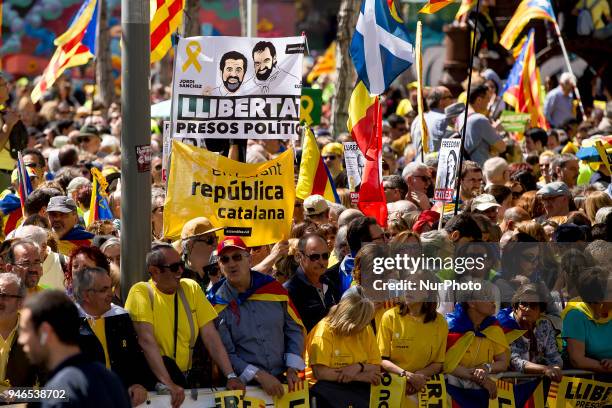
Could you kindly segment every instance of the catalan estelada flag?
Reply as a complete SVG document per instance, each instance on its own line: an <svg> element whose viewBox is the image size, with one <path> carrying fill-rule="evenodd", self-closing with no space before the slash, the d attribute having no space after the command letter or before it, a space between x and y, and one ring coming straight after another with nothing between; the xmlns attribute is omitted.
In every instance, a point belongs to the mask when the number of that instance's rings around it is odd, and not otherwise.
<svg viewBox="0 0 612 408"><path fill-rule="evenodd" d="M359 81L352 93L349 105L349 118L347 122L347 128L363 154L366 161L359 190L359 196L358 207L365 215L374 217L381 226L386 226L387 216L386 198L382 184L382 112L379 106L379 98L370 96L363 82Z"/></svg>
<svg viewBox="0 0 612 408"><path fill-rule="evenodd" d="M0 215L2 216L3 224L3 229L2 231L5 237L18 226L23 216L20 198L17 194L9 193L0 199Z"/></svg>
<svg viewBox="0 0 612 408"><path fill-rule="evenodd" d="M512 308L508 307L500 310L496 316L505 334L507 341L509 345L522 336L526 331L520 328L519 324L517 323L512 314L513 312Z"/></svg>
<svg viewBox="0 0 612 408"><path fill-rule="evenodd" d="M302 199L317 194L322 196L327 200L332 202L341 203L335 187L332 176L324 162L316 142L315 137L312 131L309 127L305 127L305 131L302 149L301 161L296 191L296 197Z"/></svg>
<svg viewBox="0 0 612 408"><path fill-rule="evenodd" d="M89 215L86 221L87 227L97 220L111 220L114 218L109 206L107 198L106 189L108 185L105 178L99 170L92 167L91 172L93 177L92 186L92 192L89 211Z"/></svg>
<svg viewBox="0 0 612 408"><path fill-rule="evenodd" d="M419 13L426 14L432 14L437 12L450 4L452 4L453 0L429 0L419 11Z"/></svg>
<svg viewBox="0 0 612 408"><path fill-rule="evenodd" d="M86 64L89 60L95 56L95 50L97 30L97 0L86 0L81 7L73 19L67 31L59 37L55 39L54 43L57 47L55 52L44 72L41 79L33 90L31 96L32 101L36 103L47 90L51 88L54 83L62 74L67 69Z"/></svg>
<svg viewBox="0 0 612 408"><path fill-rule="evenodd" d="M538 19L542 19L557 24L555 14L551 4L549 0L523 0L519 5L507 26L501 36L500 43L506 49L511 50L516 40L519 36L524 28L531 20Z"/></svg>
<svg viewBox="0 0 612 408"><path fill-rule="evenodd" d="M24 215L25 213L25 202L28 196L32 193L33 189L29 175L26 167L24 166L22 157L21 152L18 152L17 170L18 188L21 208Z"/></svg>
<svg viewBox="0 0 612 408"><path fill-rule="evenodd" d="M231 299L227 299L220 295L219 290L225 282L225 278L213 285L207 296L208 299L218 313L229 306L233 314L237 314L237 318L240 318L239 306L244 302L248 300L255 301L273 301L285 303L289 316L305 331L305 327L298 312L289 296L287 290L277 281L272 276L263 274L255 271L251 271L252 281L251 287L245 292L239 294L237 298Z"/></svg>
<svg viewBox="0 0 612 408"><path fill-rule="evenodd" d="M161 60L172 47L171 35L178 29L182 22L183 10L185 5L183 0L151 0L150 45L151 55L150 62L153 63ZM197 18L196 15L191 18Z"/></svg>
<svg viewBox="0 0 612 408"><path fill-rule="evenodd" d="M547 130L549 127L544 114L541 93L541 81L539 69L536 63L534 30L532 29L529 34L517 59L509 75L502 93L504 101L518 112L527 113L531 114L531 127L538 127Z"/></svg>
<svg viewBox="0 0 612 408"><path fill-rule="evenodd" d="M309 73L307 77L307 82L312 83L315 79L324 74L334 73L336 69L336 60L335 56L336 50L336 43L334 40L330 45L325 52L324 55L318 57L313 67Z"/></svg>
<svg viewBox="0 0 612 408"><path fill-rule="evenodd" d="M58 246L58 252L66 256L71 256L72 251L76 248L86 246L88 247L92 245L92 240L95 235L85 230L81 225L77 225L62 237L60 239Z"/></svg>

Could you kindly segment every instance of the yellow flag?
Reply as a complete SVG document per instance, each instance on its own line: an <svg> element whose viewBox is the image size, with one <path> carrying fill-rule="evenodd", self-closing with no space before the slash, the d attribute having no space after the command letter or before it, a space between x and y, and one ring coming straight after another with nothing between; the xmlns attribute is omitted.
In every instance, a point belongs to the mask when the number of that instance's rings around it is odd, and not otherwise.
<svg viewBox="0 0 612 408"><path fill-rule="evenodd" d="M385 372L381 378L381 382L378 386L373 385L371 386L370 397L370 408L377 408L382 406L391 407L401 407L403 402L406 386L406 379L407 378Z"/></svg>
<svg viewBox="0 0 612 408"><path fill-rule="evenodd" d="M173 141L171 166L168 184L168 191L164 209L164 238L177 239L180 235L184 223L196 217L204 216L210 220L214 227L224 227L224 235L240 236L248 246L267 245L278 241L289 235L292 221L295 197L293 157L293 150L289 149L273 160L264 163L250 164L238 162L204 149Z"/></svg>

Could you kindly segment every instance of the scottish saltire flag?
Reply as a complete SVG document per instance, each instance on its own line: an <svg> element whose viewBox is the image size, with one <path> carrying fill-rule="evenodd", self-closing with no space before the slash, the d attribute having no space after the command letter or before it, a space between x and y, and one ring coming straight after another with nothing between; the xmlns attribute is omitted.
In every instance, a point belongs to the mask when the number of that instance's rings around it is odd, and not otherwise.
<svg viewBox="0 0 612 408"><path fill-rule="evenodd" d="M392 1L390 3L386 0L363 0L355 32L350 45L350 53L359 77L363 82L371 95L380 95L387 89L397 76L410 67L414 60L414 42L403 22L396 11Z"/></svg>
<svg viewBox="0 0 612 408"><path fill-rule="evenodd" d="M532 20L537 19L542 19L557 24L555 13L549 0L523 0L519 5L507 26L501 36L500 43L506 49L510 50L526 25Z"/></svg>
<svg viewBox="0 0 612 408"><path fill-rule="evenodd" d="M19 188L18 188L22 214L25 214L25 201L33 189L29 175L25 166L23 163L21 152L18 152L17 171L18 180Z"/></svg>
<svg viewBox="0 0 612 408"><path fill-rule="evenodd" d="M94 221L101 220L112 220L114 217L110 209L107 198L106 189L108 185L105 178L99 170L93 167L91 170L93 182L92 183L92 191L89 214L87 221L87 226L91 225Z"/></svg>

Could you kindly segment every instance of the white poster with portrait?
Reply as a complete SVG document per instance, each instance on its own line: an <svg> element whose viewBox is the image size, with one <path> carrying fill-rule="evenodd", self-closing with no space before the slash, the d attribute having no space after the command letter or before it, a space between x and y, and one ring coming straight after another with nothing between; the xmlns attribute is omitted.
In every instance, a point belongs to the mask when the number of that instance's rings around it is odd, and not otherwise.
<svg viewBox="0 0 612 408"><path fill-rule="evenodd" d="M263 38L229 37L220 36L210 37L180 38L177 48L173 87L173 137L189 141L206 138L237 139L295 139L299 132L300 99L302 84L302 64L305 37Z"/></svg>
<svg viewBox="0 0 612 408"><path fill-rule="evenodd" d="M456 189L457 176L460 153L460 139L442 139L439 153L439 157L435 187L434 192L434 200L442 202L452 202L454 193Z"/></svg>
<svg viewBox="0 0 612 408"><path fill-rule="evenodd" d="M346 169L350 192L355 192L359 190L364 167L365 167L365 158L363 155L356 142L343 142L344 152L344 158Z"/></svg>

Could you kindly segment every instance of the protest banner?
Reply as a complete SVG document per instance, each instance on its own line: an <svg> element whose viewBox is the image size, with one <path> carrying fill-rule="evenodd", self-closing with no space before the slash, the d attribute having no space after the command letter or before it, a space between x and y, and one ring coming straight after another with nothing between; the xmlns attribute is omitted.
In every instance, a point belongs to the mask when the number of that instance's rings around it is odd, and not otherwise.
<svg viewBox="0 0 612 408"><path fill-rule="evenodd" d="M502 380L497 380L496 384L497 386L497 397L494 399L489 399L489 408L516 408L515 399L513 388L513 384Z"/></svg>
<svg viewBox="0 0 612 408"><path fill-rule="evenodd" d="M304 37L265 38L225 37L221 36L203 37L180 38L176 51L173 88L172 117L174 136L198 140L203 138L260 139L292 139L298 137L300 114L300 100L302 84L302 63L304 48Z"/></svg>
<svg viewBox="0 0 612 408"><path fill-rule="evenodd" d="M322 89L306 88L307 87L303 88L302 87L300 117L300 122L311 126L320 124L322 109Z"/></svg>
<svg viewBox="0 0 612 408"><path fill-rule="evenodd" d="M387 372L384 372L379 385L372 385L370 389L370 408L391 407L402 407L406 386L406 378L395 374L391 374Z"/></svg>
<svg viewBox="0 0 612 408"><path fill-rule="evenodd" d="M588 379L564 376L560 383L553 382L550 387L547 399L548 407L553 408L579 407L586 408L598 408L609 407L612 403L612 384Z"/></svg>
<svg viewBox="0 0 612 408"><path fill-rule="evenodd" d="M525 132L526 126L530 121L531 117L529 113L518 113L513 111L505 110L501 113L500 120L502 125L505 130L509 132Z"/></svg>
<svg viewBox="0 0 612 408"><path fill-rule="evenodd" d="M356 204L358 201L358 191L361 183L361 179L365 165L365 158L358 146L356 142L343 142L344 150L344 158L352 204Z"/></svg>
<svg viewBox="0 0 612 408"><path fill-rule="evenodd" d="M241 399L244 392L237 390L233 390L229 391L225 391L214 393L215 408L241 408L242 406Z"/></svg>
<svg viewBox="0 0 612 408"><path fill-rule="evenodd" d="M293 155L293 150L289 149L273 160L264 163L250 164L238 162L212 152L175 141L172 144L172 157L164 215L164 238L177 239L185 222L199 216L207 216L215 227L224 227L224 235L242 236L247 246L256 246L274 243L289 236L292 220L295 197Z"/></svg>
<svg viewBox="0 0 612 408"><path fill-rule="evenodd" d="M445 408L448 406L447 401L447 397L444 377L441 373L433 376L427 381L425 388L418 392L418 408Z"/></svg>
<svg viewBox="0 0 612 408"><path fill-rule="evenodd" d="M303 381L296 384L294 391L288 393L288 389L287 385L283 385L285 391L282 397L275 397L274 402L274 408L309 408L310 406L308 386L306 382Z"/></svg>
<svg viewBox="0 0 612 408"><path fill-rule="evenodd" d="M434 201L451 202L453 199L457 177L458 160L460 156L460 149L461 139L443 139L441 142L435 187L434 192Z"/></svg>

